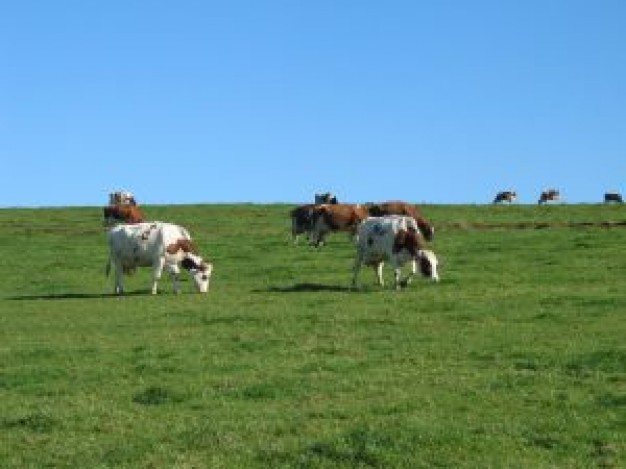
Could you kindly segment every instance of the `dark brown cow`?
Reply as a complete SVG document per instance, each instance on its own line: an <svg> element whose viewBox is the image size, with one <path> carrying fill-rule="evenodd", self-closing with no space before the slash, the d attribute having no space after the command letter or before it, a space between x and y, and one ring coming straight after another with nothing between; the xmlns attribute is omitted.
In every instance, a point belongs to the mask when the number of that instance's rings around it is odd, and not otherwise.
<svg viewBox="0 0 626 469"><path fill-rule="evenodd" d="M422 216L420 210L415 205L400 201L388 201L388 202L369 204L368 208L370 216L374 216L379 217L389 215L400 215L409 216L415 219L421 232L425 239L431 241L434 236L434 226Z"/></svg>
<svg viewBox="0 0 626 469"><path fill-rule="evenodd" d="M617 192L608 192L604 194L604 202L607 203L614 202L619 203L623 203L623 199L621 194Z"/></svg>
<svg viewBox="0 0 626 469"><path fill-rule="evenodd" d="M496 196L493 201L493 204L497 204L502 202L506 202L511 203L513 202L517 199L517 195L515 191L501 191L503 192L498 192Z"/></svg>
<svg viewBox="0 0 626 469"><path fill-rule="evenodd" d="M313 209L310 229L309 234L310 242L317 247L324 244L326 235L331 232L343 231L355 235L358 226L360 222L368 217L368 210L364 205L354 204L325 204L316 206Z"/></svg>
<svg viewBox="0 0 626 469"><path fill-rule="evenodd" d="M290 215L292 222L292 238L294 243L297 243L299 235L310 231L312 227L312 219L314 210L317 205L313 204L306 204L297 207L290 211Z"/></svg>
<svg viewBox="0 0 626 469"><path fill-rule="evenodd" d="M104 223L108 226L114 225L120 223L139 223L145 221L144 217L139 207L132 205L111 205L103 208Z"/></svg>
<svg viewBox="0 0 626 469"><path fill-rule="evenodd" d="M549 189L542 192L541 191L540 197L538 201L538 204L543 204L548 202L549 201L556 201L560 199L560 194L558 190L554 189Z"/></svg>

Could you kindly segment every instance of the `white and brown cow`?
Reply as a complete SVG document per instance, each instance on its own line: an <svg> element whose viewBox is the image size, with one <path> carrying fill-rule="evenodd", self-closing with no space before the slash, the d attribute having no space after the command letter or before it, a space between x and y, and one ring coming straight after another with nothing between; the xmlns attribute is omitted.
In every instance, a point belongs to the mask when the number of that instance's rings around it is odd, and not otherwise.
<svg viewBox="0 0 626 469"><path fill-rule="evenodd" d="M372 266L375 270L379 286L384 286L383 275L384 262L391 261L394 271L395 288L398 289L409 284L416 273L418 264L422 275L435 281L439 280L437 268L438 264L437 258L432 251L424 249L424 243L421 233L416 229L414 218L402 216L369 217L361 223L358 230L358 239L356 257L353 269L352 287L356 287L358 275L363 264ZM412 269L406 279L401 280L401 267L410 261Z"/></svg>
<svg viewBox="0 0 626 469"><path fill-rule="evenodd" d="M354 204L326 204L314 206L312 210L311 223L309 233L309 239L311 244L318 247L324 244L326 236L330 233L340 231L347 232L354 236L360 222L368 217L368 210L364 205Z"/></svg>
<svg viewBox="0 0 626 469"><path fill-rule="evenodd" d="M504 202L508 202L509 204L517 200L517 193L514 191L502 191L497 193L493 201L493 204L496 204Z"/></svg>
<svg viewBox="0 0 626 469"><path fill-rule="evenodd" d="M401 215L411 217L415 219L423 236L430 242L434 236L434 226L422 216L421 211L415 205L401 201L389 201L387 202L369 204L368 208L370 216L379 217L390 215Z"/></svg>
<svg viewBox="0 0 626 469"><path fill-rule="evenodd" d="M550 201L558 201L560 198L560 193L558 190L554 189L547 189L549 190L542 191L539 198L538 203L539 205L544 204Z"/></svg>
<svg viewBox="0 0 626 469"><path fill-rule="evenodd" d="M202 293L207 293L209 286L209 282L213 268L212 264L206 262L198 255L188 231L181 226L160 222L149 222L134 224L122 224L109 229L108 236L110 255L106 270L108 276L112 265L115 272L115 293L123 294L123 286L122 282L124 274L132 274L139 267L152 267L152 279L151 290L152 294L157 294L157 285L163 270L166 266L172 278L174 293L180 293L179 279L180 267L188 271L193 278L197 290Z"/></svg>

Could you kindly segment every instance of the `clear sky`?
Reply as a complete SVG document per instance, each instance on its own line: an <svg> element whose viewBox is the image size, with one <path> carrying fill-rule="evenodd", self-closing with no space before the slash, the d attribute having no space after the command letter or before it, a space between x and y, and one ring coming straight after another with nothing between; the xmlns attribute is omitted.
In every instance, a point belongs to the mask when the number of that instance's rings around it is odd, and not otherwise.
<svg viewBox="0 0 626 469"><path fill-rule="evenodd" d="M626 191L626 0L179 0L54 0L0 0L0 206L105 205L110 190L130 189L142 204L310 202L315 192L332 191L344 202L402 199L420 203L489 203L497 190L516 189L522 203L536 203L540 190L556 186L567 202L599 202L606 190Z"/></svg>

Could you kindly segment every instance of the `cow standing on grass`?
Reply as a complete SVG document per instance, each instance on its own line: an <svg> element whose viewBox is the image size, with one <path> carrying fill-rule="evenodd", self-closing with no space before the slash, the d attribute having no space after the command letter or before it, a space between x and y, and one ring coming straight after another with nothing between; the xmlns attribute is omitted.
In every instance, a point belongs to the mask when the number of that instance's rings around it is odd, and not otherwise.
<svg viewBox="0 0 626 469"><path fill-rule="evenodd" d="M122 294L124 290L122 282L124 274L133 274L138 267L152 267L152 276L151 293L156 295L158 282L161 277L163 270L166 266L172 278L174 293L180 293L179 279L180 267L188 271L194 280L196 289L201 293L207 293L209 286L209 282L213 268L212 264L204 261L198 254L186 229L177 225L159 222L117 225L109 230L108 235L110 254L106 269L107 277L112 265L115 272L115 293Z"/></svg>
<svg viewBox="0 0 626 469"><path fill-rule="evenodd" d="M368 217L368 212L367 207L357 204L326 204L322 205L314 206L312 213L309 234L310 243L317 247L325 244L325 239L328 234L332 232L344 231L354 236L360 222Z"/></svg>
<svg viewBox="0 0 626 469"><path fill-rule="evenodd" d="M604 202L607 203L615 202L616 203L623 203L623 199L621 194L617 192L608 192L604 194Z"/></svg>
<svg viewBox="0 0 626 469"><path fill-rule="evenodd" d="M353 269L352 287L356 288L358 275L363 264L372 266L375 270L379 286L384 286L383 275L384 262L391 261L394 271L395 288L398 289L409 284L416 273L418 264L422 275L434 281L439 281L437 269L438 263L436 256L432 251L424 249L424 242L420 231L416 229L415 220L410 217L398 216L387 216L383 217L370 217L361 223L358 229L358 241L356 257ZM401 280L401 267L410 261L412 269L406 279Z"/></svg>
<svg viewBox="0 0 626 469"><path fill-rule="evenodd" d="M420 231L427 241L431 241L434 236L434 226L427 220L423 217L419 209L415 205L400 201L390 201L386 202L369 204L368 207L369 215L375 217L380 217L390 215L401 215L411 217L415 219L419 227Z"/></svg>
<svg viewBox="0 0 626 469"><path fill-rule="evenodd" d="M547 189L549 190L542 191L539 198L538 203L539 205L544 204L550 201L556 201L560 200L560 193L558 190L554 189Z"/></svg>
<svg viewBox="0 0 626 469"><path fill-rule="evenodd" d="M497 193L493 201L493 204L499 204L497 203L507 202L510 204L516 200L517 198L517 193L514 191L502 191Z"/></svg>

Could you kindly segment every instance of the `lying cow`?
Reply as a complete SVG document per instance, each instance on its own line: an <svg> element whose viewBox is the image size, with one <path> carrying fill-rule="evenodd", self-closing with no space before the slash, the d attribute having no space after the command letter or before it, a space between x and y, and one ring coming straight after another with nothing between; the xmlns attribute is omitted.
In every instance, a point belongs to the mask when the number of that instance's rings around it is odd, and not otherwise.
<svg viewBox="0 0 626 469"><path fill-rule="evenodd" d="M109 194L109 205L131 205L136 206L137 204L134 196L131 192L125 191L118 191Z"/></svg>
<svg viewBox="0 0 626 469"><path fill-rule="evenodd" d="M552 189L547 189L549 190L542 191L539 198L538 203L540 205L548 202L549 201L558 201L560 198L560 194L558 190Z"/></svg>
<svg viewBox="0 0 626 469"><path fill-rule="evenodd" d="M111 205L103 208L103 214L104 224L107 226L111 226L120 223L139 223L145 221L143 214L139 208L139 207L132 205Z"/></svg>
<svg viewBox="0 0 626 469"><path fill-rule="evenodd" d="M434 236L434 226L424 218L416 206L402 201L391 201L387 202L370 204L368 208L369 210L369 215L375 217L380 217L388 215L398 215L409 216L413 218L417 221L420 230L422 234L427 240L431 241Z"/></svg>
<svg viewBox="0 0 626 469"><path fill-rule="evenodd" d="M513 202L517 199L517 195L515 191L500 191L502 192L498 192L493 201L493 204L496 204L504 202L508 202L509 204Z"/></svg>
<svg viewBox="0 0 626 469"><path fill-rule="evenodd" d="M193 278L197 290L202 293L207 293L209 286L209 282L213 268L212 264L206 262L197 254L189 234L185 228L172 224L160 222L151 222L128 225L117 225L109 230L108 235L110 255L106 270L108 276L112 265L115 272L115 293L122 294L123 290L122 279L124 274L131 274L139 267L152 267L152 281L151 290L152 294L157 294L157 285L163 270L166 266L173 280L173 289L176 294L180 292L179 280L180 266L188 271Z"/></svg>
<svg viewBox="0 0 626 469"><path fill-rule="evenodd" d="M355 235L358 226L360 222L368 217L368 211L365 206L356 204L328 204L315 206L312 211L311 222L309 234L310 243L318 247L324 244L326 236L332 232L343 231Z"/></svg>
<svg viewBox="0 0 626 469"><path fill-rule="evenodd" d="M394 271L395 288L398 289L409 284L416 273L418 262L421 274L435 281L439 280L437 269L438 263L436 256L432 251L424 249L424 242L420 233L414 226L414 221L411 217L397 216L387 216L383 217L370 217L361 223L358 230L358 237L357 252L353 272L352 288L357 286L357 278L362 265L365 264L374 267L379 285L384 287L383 274L382 275L384 262L391 261ZM408 262L411 262L411 271L405 280L401 280L401 267Z"/></svg>
<svg viewBox="0 0 626 469"><path fill-rule="evenodd" d="M325 193L315 194L315 199L314 197L315 203L316 205L327 204L339 204L338 200L336 196L329 192Z"/></svg>

